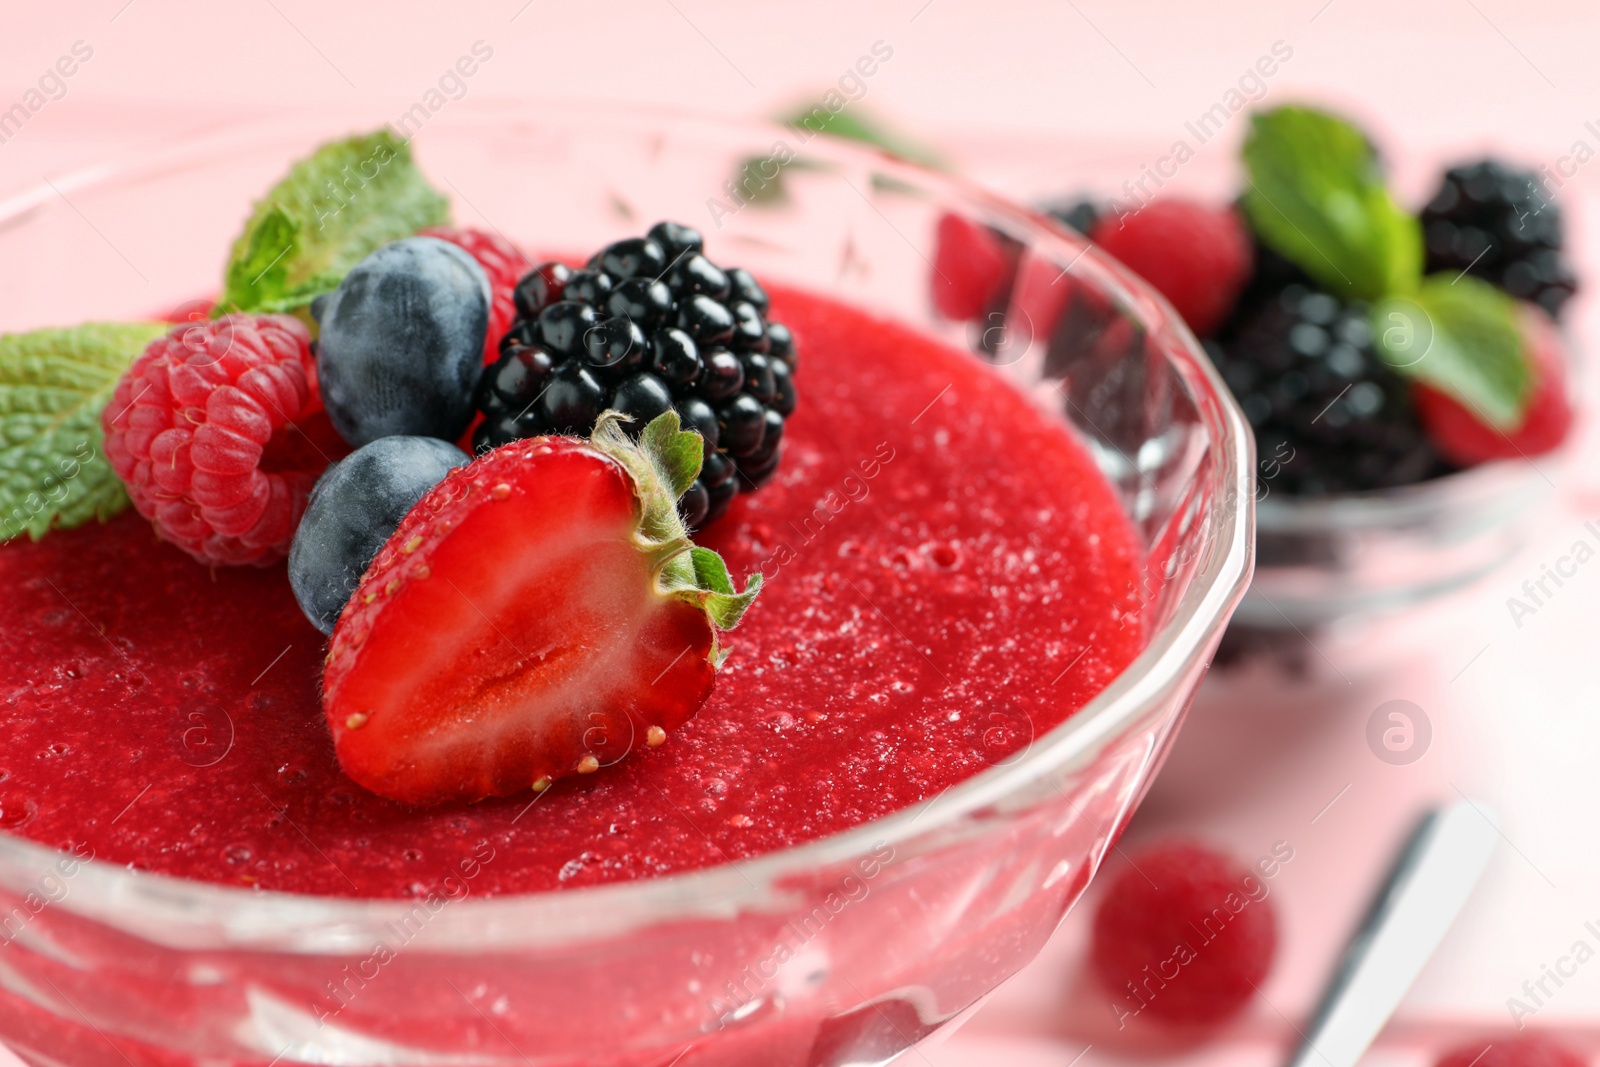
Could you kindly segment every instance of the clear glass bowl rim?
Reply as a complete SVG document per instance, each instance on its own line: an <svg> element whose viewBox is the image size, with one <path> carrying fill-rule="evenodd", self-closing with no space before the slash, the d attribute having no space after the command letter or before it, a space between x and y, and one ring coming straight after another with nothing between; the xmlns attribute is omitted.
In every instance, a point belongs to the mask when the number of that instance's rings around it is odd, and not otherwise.
<svg viewBox="0 0 1600 1067"><path fill-rule="evenodd" d="M1090 255L1123 305L1135 309L1150 334L1181 342L1160 347L1192 394L1200 417L1217 439L1212 447L1217 485L1203 515L1212 530L1189 586L1138 659L1081 710L1037 741L1020 760L977 774L925 803L798 846L689 872L614 884L452 902L434 946L495 952L570 941L585 931L661 921L723 917L782 902L785 880L855 858L874 846L909 842L1004 801L1051 773L1092 755L1184 681L1187 666L1211 647L1249 584L1253 566L1253 435L1226 387L1177 313L1143 281L1038 210L1000 196L958 176L901 161L868 146L821 136L805 146L808 157L867 167L952 202L968 204L993 222L1029 236L1033 247L1066 263ZM58 905L172 947L191 950L255 949L309 953L364 950L383 923L416 907L416 900L327 897L255 890L197 881L90 860L73 876L71 892ZM0 228L20 221L65 189L84 189L119 180L156 180L236 144L258 148L271 136L308 148L340 133L328 116L309 112L275 116L160 145L51 179L0 201ZM513 120L598 123L651 135L677 126L690 136L718 135L763 146L784 128L763 121L732 119L685 110L566 101L466 102L452 106L451 122L490 125ZM15 835L0 832L0 882L25 887L62 854Z"/></svg>

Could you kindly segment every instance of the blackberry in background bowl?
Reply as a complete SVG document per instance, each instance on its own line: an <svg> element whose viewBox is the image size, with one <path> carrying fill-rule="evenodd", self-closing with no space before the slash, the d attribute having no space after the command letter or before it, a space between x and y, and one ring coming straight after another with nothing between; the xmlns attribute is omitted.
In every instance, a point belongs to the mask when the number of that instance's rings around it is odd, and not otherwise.
<svg viewBox="0 0 1600 1067"><path fill-rule="evenodd" d="M1182 315L1213 291L1237 287L1231 311L1219 325L1188 319L1251 425L1256 446L1257 566L1254 582L1231 627L1223 650L1305 647L1304 633L1412 608L1475 582L1515 555L1536 532L1559 480L1573 413L1564 345L1552 322L1577 286L1565 259L1561 214L1530 173L1491 159L1443 170L1439 191L1413 214L1391 199L1370 137L1337 137L1348 170L1335 176L1376 205L1373 229L1417 239L1411 251L1324 247L1342 228L1331 225L1310 241L1305 230L1270 225L1295 204L1282 194L1251 205L1251 190L1294 173L1303 157L1283 153L1246 183L1253 161L1212 156L1189 164L1192 186L1211 190L1205 199L1129 193L1124 181L1156 153L1116 147L1080 155L1057 188L1089 191L1070 197L1041 196L1039 213L1075 233L1117 236L1122 265L1150 281ZM1003 233L985 258L1005 271L980 287L1000 302L968 327L1009 344L972 346L997 363L1017 359L1027 338L1044 340L1046 364L1067 374L1067 404L1092 411L1102 428L1117 421L1106 407L1127 389L1102 368L1139 341L1126 322L1064 275L1000 254ZM1445 393L1404 358L1384 359L1389 299L1429 288L1444 299L1473 288L1513 307L1529 382L1517 427L1496 429L1470 402ZM1249 254L1236 270L1193 234L1231 208L1245 232ZM1314 109L1291 106L1262 113L1268 127L1314 120ZM936 248L935 263L951 278L946 260L959 250L953 242ZM1130 403L1118 415L1135 427L1147 414ZM1337 134L1338 117L1322 116L1323 132ZM1142 458L1131 452L1120 458L1134 474ZM1112 253L1112 241L1100 240L1093 251Z"/></svg>

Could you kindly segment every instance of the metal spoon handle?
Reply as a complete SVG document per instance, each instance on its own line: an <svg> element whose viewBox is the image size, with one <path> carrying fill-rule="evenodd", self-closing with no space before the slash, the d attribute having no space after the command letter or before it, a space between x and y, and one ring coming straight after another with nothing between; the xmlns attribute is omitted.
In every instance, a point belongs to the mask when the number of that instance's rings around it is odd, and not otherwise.
<svg viewBox="0 0 1600 1067"><path fill-rule="evenodd" d="M1346 948L1302 1045L1289 1062L1290 1067L1354 1067L1392 1014L1453 923L1482 874L1495 847L1497 832L1485 808L1465 800L1429 813L1407 841L1354 937Z"/></svg>

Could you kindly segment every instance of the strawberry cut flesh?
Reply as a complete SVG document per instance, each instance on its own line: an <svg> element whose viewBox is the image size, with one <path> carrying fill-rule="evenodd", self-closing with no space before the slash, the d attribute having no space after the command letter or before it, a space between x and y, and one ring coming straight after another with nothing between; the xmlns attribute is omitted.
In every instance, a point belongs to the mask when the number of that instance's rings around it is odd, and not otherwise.
<svg viewBox="0 0 1600 1067"><path fill-rule="evenodd" d="M375 560L336 626L325 677L325 709L341 765L353 780L374 792L415 805L516 794L558 778L607 766L647 743L651 726L670 731L691 717L710 695L715 673L715 630L704 609L663 588L656 575L661 554L639 539L641 507L634 481L620 463L584 442L565 438L539 438L507 446L453 472L414 507Z"/></svg>

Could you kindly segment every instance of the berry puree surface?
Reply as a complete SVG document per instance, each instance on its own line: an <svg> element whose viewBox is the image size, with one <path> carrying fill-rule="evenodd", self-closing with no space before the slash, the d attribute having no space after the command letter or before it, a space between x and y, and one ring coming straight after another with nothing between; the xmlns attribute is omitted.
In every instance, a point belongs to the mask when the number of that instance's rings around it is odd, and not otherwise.
<svg viewBox="0 0 1600 1067"><path fill-rule="evenodd" d="M431 893L470 868L472 893L488 895L625 881L709 866L804 842L907 807L1015 754L1095 696L1141 649L1136 535L1082 446L968 354L821 298L777 290L772 311L794 330L803 403L791 420L780 474L758 494L743 495L698 541L721 552L737 580L759 569L768 583L740 628L725 639L732 652L706 707L657 749L640 744L621 763L525 796L420 811L368 794L340 773L319 702L324 640L297 608L282 566L208 569L161 540L138 514L0 547L0 731L0 830L141 869L242 887L343 896L403 897Z"/></svg>

